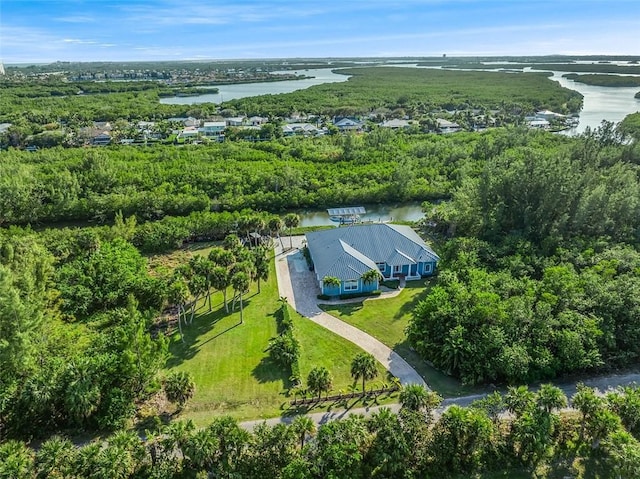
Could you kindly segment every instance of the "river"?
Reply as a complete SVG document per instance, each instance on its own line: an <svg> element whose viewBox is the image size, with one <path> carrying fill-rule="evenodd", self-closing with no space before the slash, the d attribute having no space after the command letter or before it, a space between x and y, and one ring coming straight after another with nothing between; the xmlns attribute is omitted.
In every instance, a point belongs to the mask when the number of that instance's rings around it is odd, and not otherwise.
<svg viewBox="0 0 640 479"><path fill-rule="evenodd" d="M183 97L172 97L160 99L160 103L167 104L183 104L212 103L219 104L225 101L242 98L270 94L278 94L287 93L308 88L315 85L348 81L347 80L351 76L333 73L331 68L319 69L299 70L294 73L311 77L306 79L250 83L238 84L232 84L210 85L215 86L219 89L218 93ZM273 72L276 73L285 73L292 74L291 70L286 72Z"/></svg>
<svg viewBox="0 0 640 479"><path fill-rule="evenodd" d="M373 205L365 205L366 214L362 216L362 220L375 222L384 221L417 221L424 217L420 203L414 202L415 203L397 204ZM304 227L313 226L322 226L331 225L336 226L335 222L330 221L329 216L326 210L317 210L300 210L295 212L300 215L300 226Z"/></svg>

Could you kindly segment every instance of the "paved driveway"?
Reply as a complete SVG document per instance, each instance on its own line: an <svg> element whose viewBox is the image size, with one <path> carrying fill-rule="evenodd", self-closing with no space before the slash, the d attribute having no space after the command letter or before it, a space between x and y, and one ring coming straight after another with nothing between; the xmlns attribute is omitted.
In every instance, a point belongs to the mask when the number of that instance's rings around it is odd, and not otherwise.
<svg viewBox="0 0 640 479"><path fill-rule="evenodd" d="M384 344L368 334L323 311L318 305L317 296L320 292L319 286L315 278L315 273L309 270L305 259L300 249L304 244L304 236L296 236L292 238L293 250L282 251L279 243L276 247L276 271L280 297L286 297L294 309L309 319L357 345L374 356L384 367L400 380L403 385L412 384L421 384L427 386L421 376L400 356ZM283 241L285 248L289 248L289 238L285 237Z"/></svg>

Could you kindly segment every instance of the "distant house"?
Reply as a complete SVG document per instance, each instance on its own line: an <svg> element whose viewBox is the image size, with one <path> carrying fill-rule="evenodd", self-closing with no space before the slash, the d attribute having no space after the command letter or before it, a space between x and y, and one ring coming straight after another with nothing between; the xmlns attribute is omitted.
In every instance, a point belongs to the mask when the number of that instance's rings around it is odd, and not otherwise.
<svg viewBox="0 0 640 479"><path fill-rule="evenodd" d="M12 125L11 123L0 123L0 133L5 133Z"/></svg>
<svg viewBox="0 0 640 479"><path fill-rule="evenodd" d="M257 116L253 116L247 119L247 121L248 125L253 126L260 126L268 122L268 118L264 117Z"/></svg>
<svg viewBox="0 0 640 479"><path fill-rule="evenodd" d="M457 132L461 129L460 125L454 122L449 121L445 119L438 118L436 119L437 131L444 134Z"/></svg>
<svg viewBox="0 0 640 479"><path fill-rule="evenodd" d="M327 132L323 129L320 129L314 125L309 123L290 123L282 126L283 136L292 136L296 135L307 136L318 136L323 135Z"/></svg>
<svg viewBox="0 0 640 479"><path fill-rule="evenodd" d="M385 279L405 278L409 281L434 274L439 257L418 235L414 230L407 226L379 223L366 225L356 225L306 233L307 243L319 286L323 294L333 296L342 294L370 292L379 288L379 280L367 282L361 277L370 270L378 270ZM328 277L339 278L340 286L324 284L323 280Z"/></svg>
<svg viewBox="0 0 640 479"><path fill-rule="evenodd" d="M352 118L345 118L338 119L334 119L334 125L342 132L358 132L363 131L364 123Z"/></svg>
<svg viewBox="0 0 640 479"><path fill-rule="evenodd" d="M193 117L172 117L167 120L167 121L173 123L180 123L184 125L186 127L196 127L200 125L200 120L197 119Z"/></svg>
<svg viewBox="0 0 640 479"><path fill-rule="evenodd" d="M224 140L224 130L226 129L227 125L226 121L205 121L199 131L202 135L208 138L216 139L220 141Z"/></svg>
<svg viewBox="0 0 640 479"><path fill-rule="evenodd" d="M196 127L192 126L190 127L186 127L178 132L177 139L184 140L192 140L197 138L200 136L200 132Z"/></svg>
<svg viewBox="0 0 640 479"><path fill-rule="evenodd" d="M109 132L108 131L104 131L96 135L91 138L91 144L95 146L105 146L110 144L112 140L112 138Z"/></svg>
<svg viewBox="0 0 640 479"><path fill-rule="evenodd" d="M245 117L228 117L230 118L226 118L226 124L227 126L236 127L243 126L245 123Z"/></svg>
<svg viewBox="0 0 640 479"><path fill-rule="evenodd" d="M397 129L408 128L412 126L412 124L410 121L402 119L394 119L390 120L387 120L381 123L380 122L380 127L393 129Z"/></svg>
<svg viewBox="0 0 640 479"><path fill-rule="evenodd" d="M535 114L535 118L538 119L550 121L551 120L565 118L565 116L561 114L548 110L543 110L541 111L537 111Z"/></svg>

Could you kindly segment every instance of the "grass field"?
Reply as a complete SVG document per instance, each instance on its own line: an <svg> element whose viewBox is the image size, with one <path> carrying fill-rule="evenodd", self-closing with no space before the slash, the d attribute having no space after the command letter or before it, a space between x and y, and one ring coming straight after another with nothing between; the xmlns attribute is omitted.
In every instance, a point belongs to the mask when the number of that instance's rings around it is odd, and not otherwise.
<svg viewBox="0 0 640 479"><path fill-rule="evenodd" d="M182 344L177 331L171 338L170 355L165 369L189 371L193 376L197 387L195 395L179 417L193 420L199 425L207 424L213 417L228 414L240 420L275 417L291 412L287 406L292 398L289 394L289 372L271 360L267 349L269 340L277 334L275 312L280 308L274 265L272 261L269 280L262 284L262 290L259 295L254 284L244 299L244 323L240 324L239 309L231 313L226 313L222 302L222 293L216 292L212 298L212 312L202 305L192 324L183 328L185 340ZM348 391L353 382L350 373L350 360L362 349L292 311L295 325L295 334L301 346L300 369L303 382L313 366L326 366L333 375L333 392ZM370 382L371 386L389 381L385 370L380 365L378 378ZM349 407L357 406L358 401L354 401Z"/></svg>
<svg viewBox="0 0 640 479"><path fill-rule="evenodd" d="M442 373L425 362L416 352L412 350L406 338L405 331L413 310L419 301L426 297L430 279L417 281L410 281L399 295L392 298L370 299L362 302L337 305L321 305L323 310L372 335L401 355L404 359L418 371L430 387L446 397L458 396L470 393L472 389L462 386L460 382Z"/></svg>

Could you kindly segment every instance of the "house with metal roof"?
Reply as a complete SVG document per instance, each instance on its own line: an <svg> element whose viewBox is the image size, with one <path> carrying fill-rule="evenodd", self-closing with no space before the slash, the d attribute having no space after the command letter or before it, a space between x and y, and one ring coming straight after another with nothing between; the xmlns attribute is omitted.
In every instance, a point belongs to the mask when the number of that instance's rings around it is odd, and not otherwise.
<svg viewBox="0 0 640 479"><path fill-rule="evenodd" d="M353 293L364 293L379 290L379 278L373 280L364 274L376 269L384 279L399 279L414 280L434 274L439 257L410 226L381 223L364 225L355 225L307 233L307 245L319 286L323 294L331 296ZM339 285L326 279L335 277L340 281Z"/></svg>

